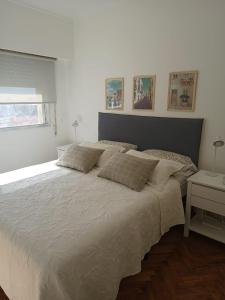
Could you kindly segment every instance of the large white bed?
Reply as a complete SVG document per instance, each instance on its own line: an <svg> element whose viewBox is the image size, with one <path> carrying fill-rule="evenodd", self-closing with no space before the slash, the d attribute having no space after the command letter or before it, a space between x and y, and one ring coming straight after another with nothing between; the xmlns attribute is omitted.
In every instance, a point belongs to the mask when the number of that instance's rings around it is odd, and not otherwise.
<svg viewBox="0 0 225 300"><path fill-rule="evenodd" d="M170 179L162 190L148 185L140 192L134 191L122 185L96 176L98 169L93 169L90 173L86 174L73 170L56 166L56 161L11 172L0 175L0 255L1 259L0 274L0 285L11 300L115 300L121 279L141 271L141 261L145 255L151 248L171 226L184 223L184 216L179 182L174 179Z"/></svg>

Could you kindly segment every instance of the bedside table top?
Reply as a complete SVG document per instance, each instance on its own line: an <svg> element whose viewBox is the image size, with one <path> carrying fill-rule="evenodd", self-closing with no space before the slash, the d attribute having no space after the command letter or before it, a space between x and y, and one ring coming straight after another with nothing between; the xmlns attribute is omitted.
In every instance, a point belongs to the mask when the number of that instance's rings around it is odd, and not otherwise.
<svg viewBox="0 0 225 300"><path fill-rule="evenodd" d="M225 191L225 184L223 183L224 181L225 174L223 174L215 173L216 176L211 176L207 174L212 172L204 170L200 170L200 171L188 178L188 182L192 182L193 183L210 187L224 191Z"/></svg>

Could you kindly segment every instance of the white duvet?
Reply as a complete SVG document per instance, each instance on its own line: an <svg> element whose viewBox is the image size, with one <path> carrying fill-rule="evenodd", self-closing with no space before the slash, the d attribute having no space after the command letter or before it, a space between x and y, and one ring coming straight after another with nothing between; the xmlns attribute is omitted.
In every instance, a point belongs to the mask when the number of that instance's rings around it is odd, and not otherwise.
<svg viewBox="0 0 225 300"><path fill-rule="evenodd" d="M171 178L161 192L147 184L142 192L135 192L122 185L97 177L97 169L85 174L64 168L55 167L55 161L45 164L18 171L0 175L0 285L11 300L112 300L116 298L121 279L141 271L141 261L152 245L158 242L162 234L169 230L172 225L184 223L184 216L179 183ZM18 182L21 175L25 178ZM32 171L36 176L32 178Z"/></svg>

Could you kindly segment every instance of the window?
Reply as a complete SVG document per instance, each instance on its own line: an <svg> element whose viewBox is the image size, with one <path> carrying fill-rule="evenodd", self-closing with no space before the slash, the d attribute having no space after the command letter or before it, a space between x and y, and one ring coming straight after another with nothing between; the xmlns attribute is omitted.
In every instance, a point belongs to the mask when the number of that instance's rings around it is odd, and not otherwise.
<svg viewBox="0 0 225 300"><path fill-rule="evenodd" d="M50 103L55 104L56 97L55 84L55 80L54 61L47 59L25 55L5 52L0 51L0 129L5 128L9 128L25 126L44 125L49 124L50 119L49 115Z"/></svg>
<svg viewBox="0 0 225 300"><path fill-rule="evenodd" d="M40 125L48 124L46 111L43 105L39 104L11 104L7 105L0 105L0 128L19 127L19 126Z"/></svg>
<svg viewBox="0 0 225 300"><path fill-rule="evenodd" d="M48 124L48 110L47 104L43 104L41 96L35 94L35 89L31 88L24 88L0 87L0 128L4 128L24 126L35 125L41 125Z"/></svg>

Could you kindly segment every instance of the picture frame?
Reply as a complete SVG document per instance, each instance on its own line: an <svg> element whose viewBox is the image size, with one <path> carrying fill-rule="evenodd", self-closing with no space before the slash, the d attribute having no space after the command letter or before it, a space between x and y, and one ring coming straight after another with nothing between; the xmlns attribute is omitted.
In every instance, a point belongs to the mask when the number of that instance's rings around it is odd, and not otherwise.
<svg viewBox="0 0 225 300"><path fill-rule="evenodd" d="M156 76L154 75L141 75L133 77L133 110L154 110L155 100L155 92Z"/></svg>
<svg viewBox="0 0 225 300"><path fill-rule="evenodd" d="M170 111L191 112L195 111L196 99L196 95L198 75L198 71L180 71L178 72L173 72L169 73L169 78L168 99L167 110Z"/></svg>
<svg viewBox="0 0 225 300"><path fill-rule="evenodd" d="M124 108L124 78L120 77L122 78L107 78L105 81L105 96L106 110L123 110Z"/></svg>

